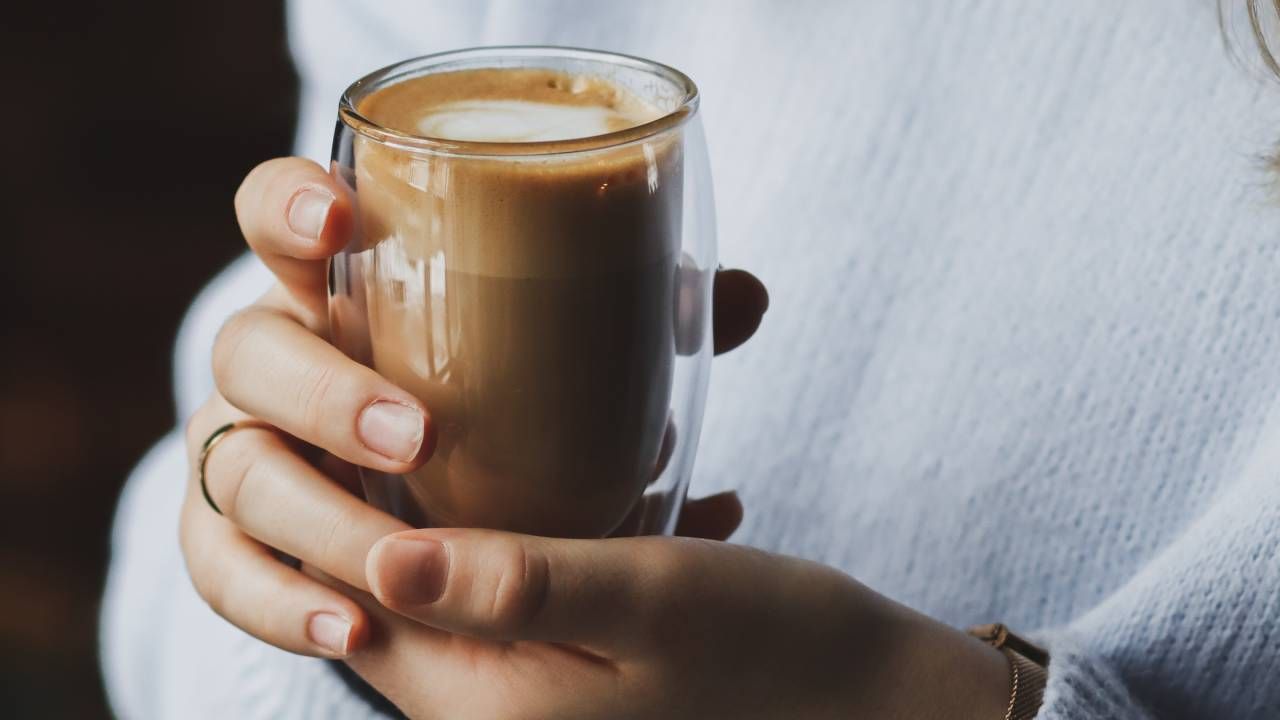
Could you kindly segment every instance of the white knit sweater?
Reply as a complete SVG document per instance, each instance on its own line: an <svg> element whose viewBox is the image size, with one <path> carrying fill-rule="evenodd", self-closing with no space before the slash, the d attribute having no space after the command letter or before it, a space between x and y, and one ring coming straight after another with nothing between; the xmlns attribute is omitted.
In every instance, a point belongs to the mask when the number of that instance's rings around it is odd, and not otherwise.
<svg viewBox="0 0 1280 720"><path fill-rule="evenodd" d="M702 2L300 0L291 6L291 36L303 81L299 153L325 159L338 94L358 74L408 56L475 44L550 43L606 48L652 57L686 69L700 84L717 189L723 259L759 273L771 290L772 306L756 339L716 363L693 492L739 488L749 511L740 541L837 565L879 591L955 626L1000 620L1047 643L1054 654L1042 718L1278 718L1280 712L1280 214L1269 206L1255 155L1280 135L1280 93L1230 63L1218 36L1213 0ZM104 665L115 708L127 718L311 718L373 715L322 662L274 651L224 624L190 590L174 539L185 461L175 432L137 468L121 503L103 619ZM221 318L254 298L269 278L248 258L215 281L192 310L177 349L176 398L185 417L209 391L208 349Z"/></svg>

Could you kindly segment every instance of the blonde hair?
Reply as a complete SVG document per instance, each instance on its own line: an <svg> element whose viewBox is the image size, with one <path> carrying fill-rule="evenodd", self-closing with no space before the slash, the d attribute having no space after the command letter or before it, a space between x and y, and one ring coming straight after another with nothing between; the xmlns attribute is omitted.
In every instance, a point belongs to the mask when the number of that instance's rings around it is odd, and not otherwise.
<svg viewBox="0 0 1280 720"><path fill-rule="evenodd" d="M1256 46L1268 75L1274 80L1280 80L1280 63L1274 43L1277 34L1275 30L1280 21L1280 0L1243 0L1248 22L1248 33ZM1239 61L1246 65L1250 64L1237 52L1238 48L1235 38L1234 12L1238 7L1239 0L1218 0L1219 25L1229 52ZM1276 144L1270 153L1263 153L1260 157L1261 164L1270 172L1270 186L1275 197L1280 198L1280 144Z"/></svg>
<svg viewBox="0 0 1280 720"><path fill-rule="evenodd" d="M1261 59L1274 78L1280 78L1280 64L1267 27L1269 23L1274 24L1280 17L1280 0L1245 0L1245 9L1248 19L1250 33L1261 54ZM1229 42L1231 33L1230 11L1235 5L1236 0L1220 0L1218 7L1220 24Z"/></svg>

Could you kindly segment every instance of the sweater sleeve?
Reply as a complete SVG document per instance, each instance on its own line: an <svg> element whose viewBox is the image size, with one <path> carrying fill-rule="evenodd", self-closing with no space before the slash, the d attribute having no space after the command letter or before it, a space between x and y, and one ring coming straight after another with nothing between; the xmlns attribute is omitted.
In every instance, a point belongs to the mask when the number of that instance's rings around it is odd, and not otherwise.
<svg viewBox="0 0 1280 720"><path fill-rule="evenodd" d="M1183 528L1170 530L1171 540L1117 591L1065 627L1050 629L1037 636L1052 654L1041 720L1124 718L1280 718L1280 581L1280 452L1280 422L1271 422L1231 485L1223 487L1190 512Z"/></svg>
<svg viewBox="0 0 1280 720"><path fill-rule="evenodd" d="M1081 648L1079 643L1067 635L1052 638L1049 644L1052 649L1052 667L1041 710L1037 717L1042 720L1122 718L1130 720L1154 720L1153 716L1131 693L1118 673L1105 661L1091 656Z"/></svg>

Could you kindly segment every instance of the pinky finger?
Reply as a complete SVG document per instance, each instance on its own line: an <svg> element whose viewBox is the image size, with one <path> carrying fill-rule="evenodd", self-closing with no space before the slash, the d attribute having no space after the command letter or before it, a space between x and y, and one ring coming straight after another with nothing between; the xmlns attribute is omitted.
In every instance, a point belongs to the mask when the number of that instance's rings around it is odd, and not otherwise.
<svg viewBox="0 0 1280 720"><path fill-rule="evenodd" d="M341 658L349 656L365 643L368 633L368 620L365 611L349 598L279 561L268 548L240 532L231 522L211 511L197 494L188 493L182 512L181 542L189 573L197 591L216 613L250 635L289 652L322 658Z"/></svg>

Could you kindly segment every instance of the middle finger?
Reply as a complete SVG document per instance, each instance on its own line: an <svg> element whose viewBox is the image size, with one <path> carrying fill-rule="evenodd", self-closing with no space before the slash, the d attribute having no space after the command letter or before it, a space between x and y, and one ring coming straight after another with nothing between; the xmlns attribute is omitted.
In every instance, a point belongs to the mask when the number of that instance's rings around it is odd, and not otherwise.
<svg viewBox="0 0 1280 720"><path fill-rule="evenodd" d="M390 473L406 473L430 457L434 437L426 409L416 397L366 367L356 362L278 310L254 306L232 317L219 333L212 356L217 389L233 406L352 463Z"/></svg>
<svg viewBox="0 0 1280 720"><path fill-rule="evenodd" d="M365 561L369 550L380 537L410 528L406 524L364 502L324 476L291 448L277 431L245 428L228 433L209 455L205 465L205 484L218 509L247 535L357 587L365 588Z"/></svg>

